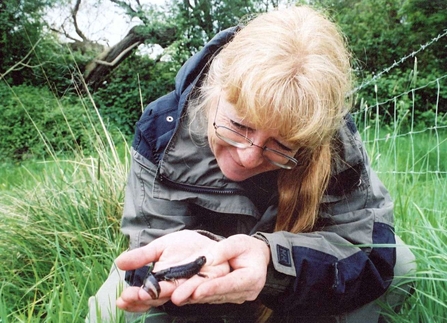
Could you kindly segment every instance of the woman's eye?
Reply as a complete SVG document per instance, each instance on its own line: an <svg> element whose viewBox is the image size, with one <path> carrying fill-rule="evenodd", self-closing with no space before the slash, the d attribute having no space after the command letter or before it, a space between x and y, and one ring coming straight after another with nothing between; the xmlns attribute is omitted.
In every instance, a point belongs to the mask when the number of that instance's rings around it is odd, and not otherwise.
<svg viewBox="0 0 447 323"><path fill-rule="evenodd" d="M277 146L273 149L278 150L284 152L284 153L288 153L293 151L293 149L288 147L289 146L286 146L280 142L275 140L273 141L275 146Z"/></svg>
<svg viewBox="0 0 447 323"><path fill-rule="evenodd" d="M230 120L232 126L238 129L239 130L247 131L251 129L250 128L234 121L232 120Z"/></svg>

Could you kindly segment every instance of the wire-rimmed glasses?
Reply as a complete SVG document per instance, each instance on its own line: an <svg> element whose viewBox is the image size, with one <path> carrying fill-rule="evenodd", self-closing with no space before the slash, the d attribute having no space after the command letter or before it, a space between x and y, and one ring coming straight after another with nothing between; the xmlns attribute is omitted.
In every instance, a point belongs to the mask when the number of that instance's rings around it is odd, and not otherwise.
<svg viewBox="0 0 447 323"><path fill-rule="evenodd" d="M284 153L266 146L260 146L253 143L253 141L246 136L231 128L226 126L216 124L217 114L218 109L220 101L220 96L218 102L216 109L216 112L213 124L215 131L216 136L220 139L232 146L242 149L246 149L254 146L262 149L264 158L271 163L276 166L285 169L293 169L298 163L297 159Z"/></svg>

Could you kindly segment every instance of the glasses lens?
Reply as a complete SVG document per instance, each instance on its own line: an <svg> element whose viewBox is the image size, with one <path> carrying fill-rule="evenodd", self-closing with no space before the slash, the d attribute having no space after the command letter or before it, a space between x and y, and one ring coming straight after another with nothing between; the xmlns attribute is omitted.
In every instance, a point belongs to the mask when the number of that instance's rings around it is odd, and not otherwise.
<svg viewBox="0 0 447 323"><path fill-rule="evenodd" d="M268 149L270 148L265 148L264 151L264 157L268 159L271 162L276 165L288 165L290 162L293 166L297 165L290 159L294 157L285 155L279 152Z"/></svg>
<svg viewBox="0 0 447 323"><path fill-rule="evenodd" d="M264 147L264 156L268 161L277 166L286 169L290 169L294 168L297 164L297 160L291 156L286 155L274 150L272 150L266 147L265 149Z"/></svg>
<svg viewBox="0 0 447 323"><path fill-rule="evenodd" d="M247 148L253 145L252 144L252 143L247 137L228 128L223 126L217 126L215 130L217 136L221 139L233 146L240 148Z"/></svg>

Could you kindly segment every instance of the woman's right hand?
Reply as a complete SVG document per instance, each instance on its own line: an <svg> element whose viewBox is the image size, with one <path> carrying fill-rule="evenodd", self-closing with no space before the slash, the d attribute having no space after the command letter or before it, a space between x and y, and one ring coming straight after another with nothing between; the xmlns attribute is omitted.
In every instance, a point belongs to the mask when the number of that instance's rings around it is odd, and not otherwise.
<svg viewBox="0 0 447 323"><path fill-rule="evenodd" d="M197 257L205 255L217 242L205 236L194 231L182 230L164 236L155 240L146 246L125 252L116 259L116 263L119 268L123 270L133 270L144 266L151 262L155 262L154 272L171 267L181 265L195 260ZM144 312L154 306L159 306L170 300L172 293L187 279L180 279L173 282L167 281L163 281L159 282L161 290L160 295L158 299L152 299L148 293L139 287L129 287L124 290L116 303L119 308L131 312ZM216 266L204 266L200 272L208 277L219 277L229 273L230 269L228 262L223 262ZM191 278L198 279L208 279L197 275Z"/></svg>

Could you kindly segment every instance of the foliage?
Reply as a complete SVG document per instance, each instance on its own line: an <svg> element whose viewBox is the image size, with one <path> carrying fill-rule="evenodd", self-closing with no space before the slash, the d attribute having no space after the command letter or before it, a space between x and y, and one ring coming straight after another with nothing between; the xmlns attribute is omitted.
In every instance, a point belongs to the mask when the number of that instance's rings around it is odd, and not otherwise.
<svg viewBox="0 0 447 323"><path fill-rule="evenodd" d="M2 117L0 121L0 130L2 134L0 141L0 153L4 160L10 159L19 160L34 158L46 158L54 153L69 152L76 151L80 149L89 149L89 139L92 135L91 130L85 127L91 122L100 123L94 114L88 118L85 114L86 107L82 100L68 97L59 100L45 87L39 88L25 85L9 88L5 83L0 83L0 102L2 102Z"/></svg>
<svg viewBox="0 0 447 323"><path fill-rule="evenodd" d="M128 161L120 159L115 142L124 138L112 135L106 130L117 128L126 135L133 132L134 123L147 103L172 89L175 74L181 64L219 30L235 24L246 14L269 10L276 1L202 1L172 1L159 25L147 26L149 31L167 25L177 27L177 40L165 46L163 60L133 54L115 69L109 80L90 97L80 96L81 72L95 54L73 50L46 32L41 16L43 8L52 5L53 0L2 0L0 5L0 107L3 117L0 121L0 152L3 163L0 167L0 303L0 322L82 322L86 314L87 298L94 294L106 277L113 259L123 249L122 238L118 231ZM405 306L405 315L392 317L392 322L421 322L441 320L447 316L446 258L438 252L446 247L447 237L445 217L447 184L445 176L446 133L432 126L447 126L446 37L442 37L413 57L409 58L358 91L358 110L365 113L364 135L374 167L394 197L396 208L396 228L406 242L410 244L419 261L414 295ZM447 13L445 0L319 0L303 1L325 7L342 27L356 59L356 76L360 83L369 81L394 62L415 51L444 30ZM406 129L424 131L421 135L417 132L404 133ZM67 162L60 154L75 156ZM127 155L128 149L124 141L122 156ZM95 103L104 119L97 117ZM21 163L6 163L8 157ZM37 158L51 161L35 163ZM371 125L368 120L377 120L377 124ZM11 71L4 72L24 60Z"/></svg>
<svg viewBox="0 0 447 323"><path fill-rule="evenodd" d="M150 18L151 25L140 26L139 33L151 34L156 29L162 30L171 25L176 27L177 39L174 43L165 46L162 60L158 57L153 58L142 55L133 55L118 66L112 74L109 80L94 93L95 100L99 105L101 113L105 120L116 126L125 134L133 134L134 126L146 104L173 90L176 72L185 61L219 31L236 24L241 16L245 15L253 10L253 3L247 0L230 2L222 1L211 2L207 1L195 1L194 6L189 2L175 0L171 2L172 11L170 15L166 13L155 12L153 7L149 7L146 18ZM160 40L150 38L145 42L152 42L164 43ZM131 11L130 14L141 14L141 11Z"/></svg>
<svg viewBox="0 0 447 323"><path fill-rule="evenodd" d="M227 2L223 1L195 1L194 6L189 2L175 0L171 2L172 11L170 15L154 12L154 8L150 7L146 13L151 19L151 25L144 25L139 28L139 33L146 33L150 34L157 28L161 30L170 25L176 26L177 39L173 44L167 45L163 54L165 59L160 61L160 57L153 58L139 55L133 55L118 66L113 72L109 80L94 93L94 97L100 108L101 114L106 120L117 127L125 134L132 134L134 130L134 124L138 119L145 105L172 90L174 85L175 74L183 62L196 52L211 38L219 31L236 24L241 16L245 15L253 10L253 3L247 0ZM130 14L142 14L142 11L131 11ZM155 42L158 40L150 38L147 42Z"/></svg>
<svg viewBox="0 0 447 323"><path fill-rule="evenodd" d="M56 159L41 163L27 163L23 166L1 165L0 178L5 179L3 173L9 173L10 183L0 189L0 274L0 317L3 323L16 322L83 322L87 312L87 300L102 284L114 259L124 248L122 237L118 231L119 218L122 211L123 192L129 163L118 156L128 154L127 146L122 154L118 154L116 144L102 134L90 143L96 148L92 156L82 151L71 160ZM382 131L377 134L373 125L366 127L362 133L372 157L372 164L390 190L395 202L397 232L412 249L418 260L418 270L412 278L416 281L414 294L405 305L402 315L390 314L392 322L418 322L441 321L447 315L447 281L445 277L447 258L438 250L443 250L447 242L446 218L442 216L447 206L445 167L441 169L431 154L438 144L435 136L431 133L402 137L392 135L390 140L382 141ZM439 132L443 144L438 149L445 159L446 132ZM407 152L413 150L417 160L413 167L409 162ZM424 191L424 199L420 198L420 191ZM95 133L103 133L103 129L97 129Z"/></svg>
<svg viewBox="0 0 447 323"><path fill-rule="evenodd" d="M44 84L53 92L56 97L61 98L68 95L77 96L83 86L82 77L82 72L91 60L95 57L97 53L93 51L82 52L74 50L67 44L61 44L53 35L43 34L40 42L33 52L33 56L37 59L39 63L36 67L32 68L32 77L24 83L36 87L40 87Z"/></svg>
<svg viewBox="0 0 447 323"><path fill-rule="evenodd" d="M357 61L358 69L368 71L370 74L379 72L395 60L400 58L407 48L406 47L405 31L401 28L402 26L400 21L399 10L404 0L351 0L343 1L324 0L318 1L324 8L328 8L347 37L349 43Z"/></svg>
<svg viewBox="0 0 447 323"><path fill-rule="evenodd" d="M22 59L32 48L39 40L44 28L44 23L41 18L45 9L52 5L55 0L32 0L28 1L8 0L4 0L0 2L0 57L3 57L0 61L0 76L13 65ZM26 68L22 64L21 68L9 73L8 78L11 84L16 85L24 83L27 79L32 78L32 69ZM32 57L25 62L28 66L34 66L39 64L37 60Z"/></svg>
<svg viewBox="0 0 447 323"><path fill-rule="evenodd" d="M384 128L378 119L372 119L367 116L358 116L357 122L360 127L371 160L371 164L393 197L395 216L395 228L400 237L409 245L416 258L417 272L409 278L414 281L414 293L404 305L402 315L397 316L390 312L389 322L443 322L447 316L447 280L445 274L447 267L447 259L443 252L447 243L446 199L447 185L447 164L442 162L447 158L447 128L425 129L415 132L405 132L400 125L403 120L398 120ZM432 115L430 126L436 124L436 118Z"/></svg>
<svg viewBox="0 0 447 323"><path fill-rule="evenodd" d="M319 6L327 10L345 33L355 58L355 71L360 86L356 94L370 104L375 103L376 89L389 98L415 87L424 86L447 73L447 56L443 55L447 42L447 37L441 38L413 57L408 58L366 86L364 82L370 81L391 64L419 49L421 45L444 31L447 18L446 1L442 0L429 1L417 0L316 0L306 1L302 0L298 2ZM219 31L236 24L244 17L253 13L271 10L273 6L291 1L278 1L248 0L228 1L216 0L210 1L198 0L192 1L170 0L165 7L131 5L132 2L113 2L124 8L129 17L137 17L145 23L139 27L139 33L157 35L145 41L148 45L156 43L163 45L165 57L170 57L167 65L134 55L127 59L120 70L115 72L95 96L103 114L125 133L131 132L141 104L145 105L166 90L172 89L174 69L179 66ZM37 44L31 55L24 63L3 77L11 86L25 84L39 87L44 83L59 97L69 94L76 94L76 86L81 84L80 75L97 53L71 49L46 32L42 18L43 9L51 6L60 0L31 0L18 6L15 0L5 0L0 5L0 53L3 60L0 64L1 74L19 61ZM438 99L432 96L434 83L430 83L426 91L421 90L415 102L415 108L421 115L433 109L433 103ZM438 108L445 112L447 105L447 90L441 89ZM173 30L176 34L175 40L156 31ZM392 115L391 104L383 115ZM406 105L410 105L410 100L405 100ZM142 89L142 97L137 89ZM391 121L386 117L385 122Z"/></svg>
<svg viewBox="0 0 447 323"><path fill-rule="evenodd" d="M408 31L406 35L408 43L414 46L418 44L424 44L428 39L436 37L440 33L447 31L445 22L447 15L447 2L444 0L433 0L429 1L421 0L406 0L403 5L400 11L403 21ZM447 57L441 53L446 49L447 42L444 38L436 42L422 52L419 58L419 63L422 69L426 67L431 68L436 67L445 72L447 71Z"/></svg>
<svg viewBox="0 0 447 323"><path fill-rule="evenodd" d="M437 107L440 111L447 112L447 90L443 86L438 93L436 80L447 74L447 59L444 53L447 43L447 36L442 37L422 50L421 47L442 33L447 31L444 24L447 19L447 10L442 10L447 4L444 0L435 1L411 0L349 0L345 1L325 0L315 0L310 2L328 10L334 19L340 26L346 36L354 57L355 74L358 81L356 96L372 105L376 103L377 91L382 100L388 99L392 101L395 96L408 92L415 88L421 88L418 92L418 96L413 99L410 94L408 98L400 97L402 103L406 106L414 105L416 111L420 114L433 110ZM385 123L391 123L394 108L394 103L382 106L381 115ZM417 51L417 55L411 55Z"/></svg>
<svg viewBox="0 0 447 323"><path fill-rule="evenodd" d="M234 1L208 0L197 0L193 1L171 0L169 7L171 8L172 12L171 18L178 28L178 34L177 41L173 44L169 50L174 54L173 58L181 64L188 58L199 50L208 41L216 34L220 31L238 24L241 18L256 11L255 4L263 1L241 0Z"/></svg>

